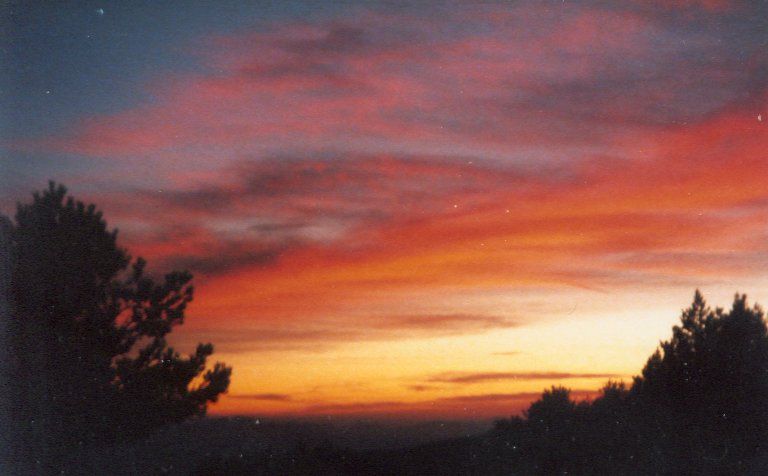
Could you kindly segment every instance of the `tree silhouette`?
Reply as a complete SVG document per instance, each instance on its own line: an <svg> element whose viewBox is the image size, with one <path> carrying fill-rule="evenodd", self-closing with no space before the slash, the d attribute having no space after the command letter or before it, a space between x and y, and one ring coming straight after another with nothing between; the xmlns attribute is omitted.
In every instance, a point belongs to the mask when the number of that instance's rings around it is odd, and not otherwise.
<svg viewBox="0 0 768 476"><path fill-rule="evenodd" d="M530 433L531 437L528 450L534 457L537 462L536 469L539 474L562 474L577 467L583 456L582 445L579 429L583 422L587 406L576 402L571 398L570 390L561 386L555 386L544 391L540 399L532 403L525 414L531 429Z"/></svg>
<svg viewBox="0 0 768 476"><path fill-rule="evenodd" d="M768 331L764 313L759 306L748 306L746 296L736 294L731 310L711 309L697 290L690 307L682 312L679 325L674 326L670 340L663 341L629 388L621 382L608 382L592 402L574 402L567 388L557 387L544 391L540 399L532 403L523 418L496 423L496 433L522 449L523 454L507 459L515 463L508 472L549 474L766 474L768 469Z"/></svg>
<svg viewBox="0 0 768 476"><path fill-rule="evenodd" d="M188 272L172 272L159 282L147 276L143 259L132 260L117 244L117 231L110 231L97 208L66 197L66 189L51 182L47 190L34 194L32 203L18 205L14 223L4 222L5 251L11 269L9 291L11 310L8 324L10 364L17 445L45 465L73 447L140 436L155 427L205 413L207 404L215 401L228 387L231 369L219 363L206 372L206 362L214 348L209 344L200 344L194 354L184 358L166 343L166 338L173 328L183 322L185 310L193 296L192 277Z"/></svg>
<svg viewBox="0 0 768 476"><path fill-rule="evenodd" d="M632 391L653 427L649 430L663 446L663 457L678 464L677 470L694 471L699 468L711 473L714 467L736 472L744 463L764 449L768 428L768 334L762 309L758 306L748 307L746 295L736 295L730 312L709 308L701 294L697 290L691 307L683 311L680 325L674 327L671 340L661 343L660 349L649 359L640 377L635 378Z"/></svg>

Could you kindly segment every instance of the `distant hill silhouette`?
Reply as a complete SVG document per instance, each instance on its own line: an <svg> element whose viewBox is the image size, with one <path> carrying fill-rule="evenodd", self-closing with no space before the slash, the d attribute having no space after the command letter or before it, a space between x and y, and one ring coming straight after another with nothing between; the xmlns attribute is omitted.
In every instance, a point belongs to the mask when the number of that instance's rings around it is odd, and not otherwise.
<svg viewBox="0 0 768 476"><path fill-rule="evenodd" d="M205 417L158 428L142 439L117 443L107 446L82 448L74 451L64 458L61 465L67 475L87 476L106 474L113 476L123 476L164 474L179 475L298 474L343 474L357 471L356 464L380 460L380 455L410 451L409 447L419 447L429 442L448 438L476 436L487 432L492 422L452 421L418 422L345 419L305 419L295 420L248 417Z"/></svg>

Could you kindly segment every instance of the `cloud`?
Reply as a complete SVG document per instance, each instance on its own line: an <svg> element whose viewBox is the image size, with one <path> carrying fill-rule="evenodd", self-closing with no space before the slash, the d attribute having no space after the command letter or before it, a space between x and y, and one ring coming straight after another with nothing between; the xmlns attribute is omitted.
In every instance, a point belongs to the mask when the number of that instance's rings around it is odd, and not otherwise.
<svg viewBox="0 0 768 476"><path fill-rule="evenodd" d="M409 385L405 387L412 391L417 392L422 392L427 391L434 390L438 387L427 385Z"/></svg>
<svg viewBox="0 0 768 476"><path fill-rule="evenodd" d="M516 312L512 321L488 317L476 319L450 309L403 311L401 302L419 308L420 301L406 296L416 288L427 293L471 293L478 290L533 286L615 290L623 286L680 284L695 285L725 276L758 275L766 266L765 211L761 205L768 197L762 182L768 171L763 152L768 145L764 122L740 106L713 116L698 124L661 131L642 138L643 153L634 152L635 145L626 145L629 156L601 156L568 162L561 171L542 167L527 170L519 165L467 157L344 155L321 158L238 162L209 177L208 183L197 182L175 191L131 193L122 201L118 193L104 197L108 207L118 211L119 221L149 220L147 229L122 230L130 249L162 267L187 266L210 277L199 288L195 311L201 322L197 335L205 334L216 316L226 316L215 325L243 332L254 340L249 344L221 344L228 349L314 348L337 343L467 333L525 324L539 315L535 309ZM296 323L312 330L310 338L297 331L266 332L276 323L288 330ZM393 307L397 309L387 317L380 314Z"/></svg>
<svg viewBox="0 0 768 476"><path fill-rule="evenodd" d="M228 394L227 398L237 399L254 400L268 401L279 402L288 402L292 401L292 396L287 394L269 393L261 393L257 394Z"/></svg>
<svg viewBox="0 0 768 476"><path fill-rule="evenodd" d="M488 200L488 191L524 182L529 173L509 166L478 166L469 158L437 158L433 157L341 154L323 159L290 159L242 160L208 177L206 182L176 190L156 190L138 189L123 193L111 191L107 196L96 198L123 227L123 236L129 246L164 266L183 267L208 275L232 272L244 267L263 267L273 265L286 253L314 247L317 252L330 243L340 246L338 256L359 254L373 240L347 237L359 233L377 232L379 227L445 213L453 208L457 197L461 197L461 207L468 208Z"/></svg>
<svg viewBox="0 0 768 476"><path fill-rule="evenodd" d="M317 404L306 407L303 414L325 414L348 413L376 413L384 411L388 411L405 407L409 404L405 402L399 401L377 401L373 402L358 403L344 404Z"/></svg>
<svg viewBox="0 0 768 476"><path fill-rule="evenodd" d="M502 402L521 400L534 400L542 395L540 392L519 392L515 393L500 393L471 395L464 395L440 398L435 400L438 402L463 403L479 403Z"/></svg>
<svg viewBox="0 0 768 476"><path fill-rule="evenodd" d="M235 329L218 326L214 328L194 329L183 333L175 342L183 346L191 346L196 342L202 340L215 342L228 352L265 352L297 350L315 352L326 351L342 343L411 339L479 334L496 329L506 329L517 325L507 319L495 316L475 315L426 315L349 317L326 322L324 326L317 323L296 325L285 324L279 325L272 324L259 327L252 325L244 325Z"/></svg>
<svg viewBox="0 0 768 476"><path fill-rule="evenodd" d="M228 314L230 323L308 322L324 322L344 330L345 335L332 341L397 335L386 331L387 321L403 327L418 325L450 330L452 312L430 312L437 318L414 320L407 313L372 319L415 288L438 293L524 286L563 287L614 290L624 286L677 284L702 285L702 281L747 274L758 275L766 264L763 202L767 196L761 180L768 174L762 152L768 144L763 123L739 109L718 115L699 125L675 129L653 136L643 154L633 159L603 158L574 162L567 173L554 177L520 176L517 171L481 162L460 164L433 159L409 169L406 159L362 159L318 172L318 184L289 188L282 209L247 220L248 201L232 206L236 230L259 223L307 223L309 227L332 217L338 222L313 238L296 227L275 231L251 230L255 244L275 233L277 242L291 243L274 262L240 266L232 272L223 272L200 289L207 297L198 301L200 315ZM183 255L227 256L226 252L197 245ZM469 332L484 326L503 328L498 320L465 320ZM410 184L435 183L428 193L408 199ZM180 255L178 240L168 242L167 252L158 248L154 256ZM310 212L304 213L304 187L317 192ZM538 315L533 308L530 313L515 313L513 323L523 325ZM243 298L260 303L258 314L243 304ZM374 170L381 170L383 185L376 187ZM327 316L343 316L342 322L327 323ZM151 247L151 240L142 240L141 248ZM348 165L350 174L342 178Z"/></svg>
<svg viewBox="0 0 768 476"><path fill-rule="evenodd" d="M159 78L148 86L155 100L125 112L84 120L63 136L34 144L56 150L99 157L160 156L173 163L185 155L214 154L223 150L238 156L250 153L382 148L436 153L474 149L511 155L523 148L558 145L567 149L610 144L621 130L698 120L744 93L749 76L742 73L744 59L731 54L737 45L745 56L760 51L738 36L726 38L710 24L666 23L637 12L632 6L564 5L554 9L532 3L445 9L438 15L428 9L394 12L363 10L356 16L315 23L275 24L269 29L203 41L197 53L207 72ZM678 3L713 5L716 1ZM708 28L709 35L700 34L700 28Z"/></svg>
<svg viewBox="0 0 768 476"><path fill-rule="evenodd" d="M245 244L226 242L208 249L209 254L185 255L172 255L164 257L161 266L173 269L184 269L207 275L213 275L232 271L241 268L248 268L269 266L277 262L280 256L287 248L286 246L262 247L257 244ZM220 253L214 252L217 248L221 249Z"/></svg>
<svg viewBox="0 0 768 476"><path fill-rule="evenodd" d="M577 379L608 379L621 377L621 375L604 373L579 373L557 372L486 372L470 373L451 372L433 376L427 379L427 382L457 384L471 384L482 383L490 381L515 380L554 380Z"/></svg>
<svg viewBox="0 0 768 476"><path fill-rule="evenodd" d="M649 1L637 2L647 6L651 5L656 8L669 9L702 9L711 12L721 12L734 6L734 2L730 0L671 0L669 1Z"/></svg>
<svg viewBox="0 0 768 476"><path fill-rule="evenodd" d="M191 348L199 341L208 341L215 342L219 350L228 353L255 352L287 352L291 351L312 352L321 352L326 351L341 343L362 340L364 336L363 331L329 327L317 327L310 329L298 327L273 326L228 328L222 326L197 328L188 325L184 332L177 332L173 338L176 345ZM200 319L198 322L204 325L212 321L212 319Z"/></svg>
<svg viewBox="0 0 768 476"><path fill-rule="evenodd" d="M465 333L472 330L477 331L492 329L502 329L515 327L517 324L505 318L497 316L469 315L459 314L448 314L444 315L423 315L395 316L380 320L375 326L380 329L412 331L435 331L445 333L455 332L460 333Z"/></svg>
<svg viewBox="0 0 768 476"><path fill-rule="evenodd" d="M168 190L158 193L143 191L156 206L187 212L194 212L213 218L225 210L229 216L243 215L251 219L255 213L277 215L278 221L253 223L250 229L263 232L307 232L306 228L321 220L343 222L352 225L385 219L398 211L411 214L436 212L447 207L447 203L433 203L458 194L465 200L479 201L484 191L504 185L522 184L528 174L518 168L490 165L476 166L471 157L438 157L403 155L371 155L338 153L325 157L314 158L288 157L237 161L208 179L204 185L180 190Z"/></svg>
<svg viewBox="0 0 768 476"><path fill-rule="evenodd" d="M553 9L522 3L435 11L361 9L358 15L311 23L275 24L268 29L211 39L197 53L209 70L158 79L147 86L157 101L73 125L68 135L35 142L53 150L113 159L113 168L144 169L150 159L154 177L166 178L162 193L137 186L118 201L113 190L104 200L112 200L118 217L172 229L181 221L190 222L188 239L164 242L126 228L128 244L170 266L185 266L209 276L270 268L277 273L295 274L300 263L351 275L364 266L371 276L359 282L429 284L435 281L491 281L561 283L597 287L616 278L605 266L626 270L632 263L616 259L634 253L689 253L714 256L707 242L700 251L691 242L698 229L707 234L727 220L720 218L704 225L690 213L732 206L764 196L756 187L739 186L742 174L748 183L765 171L755 155L747 159L740 149L759 137L756 121L730 120L747 112L727 110L734 104L759 104L766 85L765 65L750 35L751 21L726 39L715 24L696 17L661 21L634 6L566 5ZM390 267L409 256L417 271L407 278ZM712 6L719 2L685 2L682 7ZM691 151L674 150L668 144L691 144ZM729 194L705 192L715 183ZM671 271L642 265L649 274ZM181 240L189 250L170 249ZM125 181L147 175L121 174ZM725 141L723 131L740 140Z"/></svg>
<svg viewBox="0 0 768 476"><path fill-rule="evenodd" d="M338 56L344 54L361 51L365 51L366 41L364 29L346 25L337 25L330 26L328 31L322 32L322 36L315 38L304 38L287 41L284 49L300 56L310 56L318 53Z"/></svg>

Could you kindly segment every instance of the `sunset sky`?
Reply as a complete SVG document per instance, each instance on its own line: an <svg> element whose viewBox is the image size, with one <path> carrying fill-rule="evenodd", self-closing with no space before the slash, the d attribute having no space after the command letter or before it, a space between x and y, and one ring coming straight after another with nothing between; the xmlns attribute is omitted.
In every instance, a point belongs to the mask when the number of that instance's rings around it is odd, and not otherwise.
<svg viewBox="0 0 768 476"><path fill-rule="evenodd" d="M51 179L64 183L75 197L97 204L132 255L145 257L156 273L186 268L195 274L196 294L183 326L173 331L176 347L187 352L200 340L215 343L215 358L234 366L231 388L211 414L389 416L419 418L486 418L518 413L547 386L566 385L585 398L610 378L629 380L670 330L699 287L712 305L728 306L737 291L768 305L768 3L708 0L608 1L544 0L474 4L443 2L304 2L81 2L77 5L5 2L0 8L0 210L7 215Z"/></svg>

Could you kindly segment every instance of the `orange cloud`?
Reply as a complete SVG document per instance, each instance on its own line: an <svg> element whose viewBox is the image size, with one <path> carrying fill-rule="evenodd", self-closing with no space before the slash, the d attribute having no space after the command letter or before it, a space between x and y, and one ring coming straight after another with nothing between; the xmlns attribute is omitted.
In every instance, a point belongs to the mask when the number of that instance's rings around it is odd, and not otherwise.
<svg viewBox="0 0 768 476"><path fill-rule="evenodd" d="M491 381L518 380L554 380L577 379L608 379L621 377L621 375L600 373L576 373L554 372L488 372L466 373L458 373L452 372L431 377L426 381L437 383L460 384L473 384Z"/></svg>

